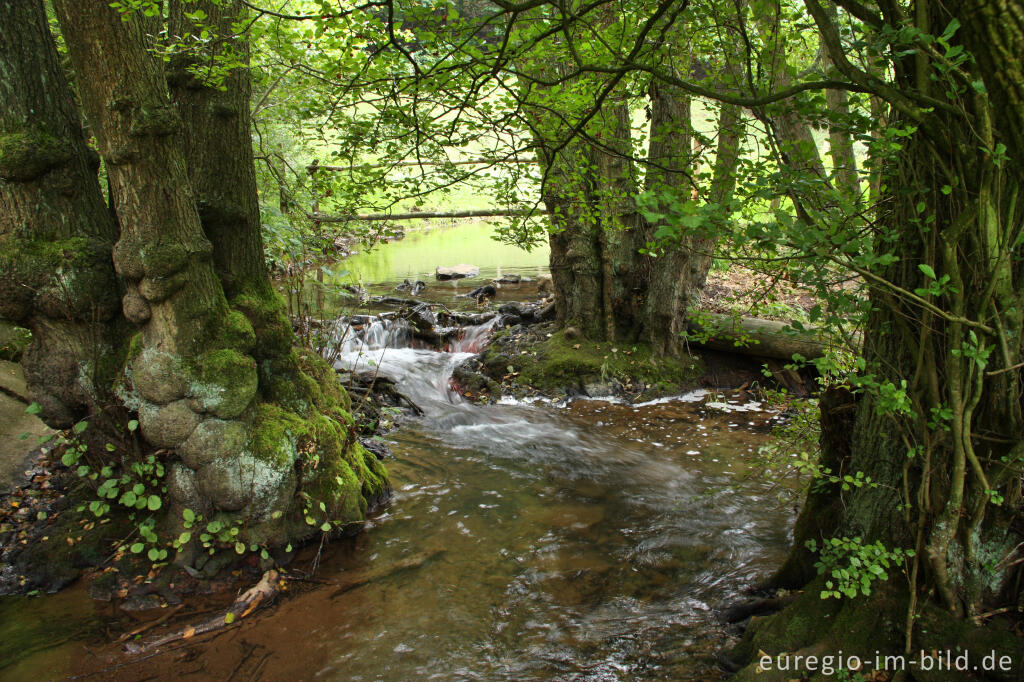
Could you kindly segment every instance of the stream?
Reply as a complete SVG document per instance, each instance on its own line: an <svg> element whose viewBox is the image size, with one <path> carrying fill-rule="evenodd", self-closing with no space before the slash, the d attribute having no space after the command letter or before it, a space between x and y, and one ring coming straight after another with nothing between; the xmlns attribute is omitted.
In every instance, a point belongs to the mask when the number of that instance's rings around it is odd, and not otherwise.
<svg viewBox="0 0 1024 682"><path fill-rule="evenodd" d="M741 476L776 417L740 396L709 396L700 392L638 406L583 399L564 405L514 402L485 406L466 402L448 386L452 368L485 342L490 326L470 328L450 352L414 349L403 327L377 321L344 342L338 368L377 371L392 378L425 413L387 436L394 496L356 536L305 548L295 564L304 568L320 553L314 582L294 582L278 604L215 636L151 658L127 658L114 640L140 623L113 604L90 600L81 581L55 596L0 598L0 679L411 680L415 679L708 680L721 678L714 657L732 636L718 622L715 611L780 564L786 550L793 513L779 507L766 481ZM546 270L547 253L514 250L490 239L490 227L483 223L411 232L406 239L344 261L345 281L380 282L368 288L373 295L389 295L404 278L427 280L423 299L475 311L475 304L457 295L508 271L535 278ZM432 280L433 266L459 262L481 266L478 279L439 283ZM229 590L188 600L179 618L222 608L236 596ZM536 284L501 286L494 304L536 298ZM336 316L347 303L335 302Z"/></svg>
<svg viewBox="0 0 1024 682"><path fill-rule="evenodd" d="M91 603L81 586L49 598L8 598L0 603L0 634L8 638L0 653L0 678L51 679L82 675L94 679L584 680L719 679L714 654L730 640L714 609L733 599L782 560L792 515L776 506L765 482L741 478L746 458L764 442L773 414L758 411L758 405L695 393L640 406L582 399L560 407L543 403L482 406L465 402L448 387L451 370L489 330L472 327L451 352L412 349L401 330L377 323L346 343L339 367L374 370L391 377L425 413L388 437L394 457L387 461L395 489L392 501L373 516L362 534L323 546L315 583L298 583L273 607L214 637L150 659L132 661L109 642L131 626L113 605Z"/></svg>

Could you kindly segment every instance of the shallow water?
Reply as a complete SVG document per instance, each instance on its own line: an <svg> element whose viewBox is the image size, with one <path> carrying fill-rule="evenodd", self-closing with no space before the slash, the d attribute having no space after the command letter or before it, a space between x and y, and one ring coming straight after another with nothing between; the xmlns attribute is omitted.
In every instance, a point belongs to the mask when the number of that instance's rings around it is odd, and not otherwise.
<svg viewBox="0 0 1024 682"><path fill-rule="evenodd" d="M546 245L528 251L493 240L494 225L486 221L461 221L456 225L440 225L411 229L405 238L361 252L331 266L334 275L326 277L323 290L324 316L334 316L353 311L357 306L355 299L342 287L355 284L361 286L372 296L389 296L409 297L408 292L396 291L395 287L404 280L424 281L427 287L416 299L462 309L475 308L477 304L462 295L506 274L516 274L534 280L548 270L549 251ZM500 284L494 304L537 299L537 286L534 281L520 284ZM481 272L477 277L442 282L435 279L434 268L464 264L479 266ZM312 306L316 300L317 285L311 274L306 283L305 303Z"/></svg>
<svg viewBox="0 0 1024 682"><path fill-rule="evenodd" d="M775 507L764 482L740 479L746 457L762 443L773 414L738 410L726 400L711 410L700 393L638 407L605 401L578 401L562 407L539 403L480 406L467 403L447 388L451 367L469 353L370 347L351 342L339 365L374 369L393 377L426 414L390 436L394 458L388 460L395 496L355 538L335 542L325 550L316 577L325 584L299 584L272 609L247 619L218 637L136 663L94 635L87 654L82 632L106 622L76 594L82 611L70 610L67 641L52 650L32 652L0 674L42 679L101 671L104 679L324 679L367 680L453 679L706 680L719 678L713 655L729 640L713 612L781 561L791 517ZM43 627L34 612L15 612L22 628ZM20 604L56 604L50 597Z"/></svg>
<svg viewBox="0 0 1024 682"><path fill-rule="evenodd" d="M389 243L347 258L339 268L348 272L344 281L370 283L400 281L405 278L427 280L432 279L435 268L465 263L481 267L482 277L498 271L534 271L548 266L549 250L545 244L530 251L494 240L494 224L484 220L472 220L449 225L435 224L433 226L409 229L404 239Z"/></svg>

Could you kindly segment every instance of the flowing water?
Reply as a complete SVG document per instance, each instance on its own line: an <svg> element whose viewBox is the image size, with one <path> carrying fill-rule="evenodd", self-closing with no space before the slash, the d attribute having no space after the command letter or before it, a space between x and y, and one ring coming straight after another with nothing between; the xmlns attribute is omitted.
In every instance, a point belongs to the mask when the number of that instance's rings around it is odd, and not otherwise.
<svg viewBox="0 0 1024 682"><path fill-rule="evenodd" d="M102 671L101 678L118 679L413 680L417 679L700 680L719 679L713 655L729 638L716 619L715 608L735 598L781 560L791 516L775 507L766 483L741 477L745 460L763 441L772 415L723 400L710 407L701 392L640 406L603 401L577 401L565 406L514 403L482 406L465 402L449 388L450 372L487 330L473 329L451 352L411 349L400 328L376 323L347 341L339 366L376 371L399 380L399 387L426 413L389 437L394 458L387 461L396 494L358 536L326 547L315 577L325 584L299 584L271 610L247 619L218 637L139 662L115 655L109 645L92 655L74 633L61 646L25 657L0 675L40 679ZM77 616L100 627L105 621L90 610ZM26 628L33 627L30 614L18 612Z"/></svg>

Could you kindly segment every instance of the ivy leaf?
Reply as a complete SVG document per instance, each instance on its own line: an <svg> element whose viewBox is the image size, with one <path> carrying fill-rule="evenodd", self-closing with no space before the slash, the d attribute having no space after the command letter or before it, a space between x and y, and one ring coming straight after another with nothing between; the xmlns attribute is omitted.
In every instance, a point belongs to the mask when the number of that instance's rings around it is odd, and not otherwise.
<svg viewBox="0 0 1024 682"><path fill-rule="evenodd" d="M156 511L160 509L162 505L162 501L160 497L154 494L149 496L147 504L149 510Z"/></svg>

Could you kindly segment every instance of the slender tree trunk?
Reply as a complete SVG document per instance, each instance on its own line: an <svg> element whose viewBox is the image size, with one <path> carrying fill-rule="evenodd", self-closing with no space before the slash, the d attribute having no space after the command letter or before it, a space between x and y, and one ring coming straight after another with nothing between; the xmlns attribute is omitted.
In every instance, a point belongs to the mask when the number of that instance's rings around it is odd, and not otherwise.
<svg viewBox="0 0 1024 682"><path fill-rule="evenodd" d="M686 330L686 314L692 297L703 285L710 265L712 242L703 235L682 235L667 247L664 254L655 260L638 252L648 242L655 242L654 233L660 224L646 221L642 230L637 231L643 243L634 244L631 262L642 268L648 276L642 310L645 334L656 356L679 354L681 337ZM646 190L683 202L691 195L693 172L691 106L690 98L678 90L653 83L650 89L651 135L647 159Z"/></svg>
<svg viewBox="0 0 1024 682"><path fill-rule="evenodd" d="M844 122L849 118L848 94L840 90L828 89L825 93L827 107L830 114L829 132L830 150L833 171L834 185L841 189L850 200L856 205L860 200L861 189L852 136L848 129L844 128ZM822 57L826 73L833 71L831 59L826 52ZM831 3L826 7L830 17L835 20L838 15L836 8Z"/></svg>
<svg viewBox="0 0 1024 682"><path fill-rule="evenodd" d="M118 230L103 200L96 174L98 159L86 145L74 100L59 63L41 1L35 0L1 0L0 5L0 269L0 314L32 330L33 340L23 359L31 399L40 404L42 418L54 427L65 428L107 403L122 351L117 334L121 326L118 286L109 255Z"/></svg>

